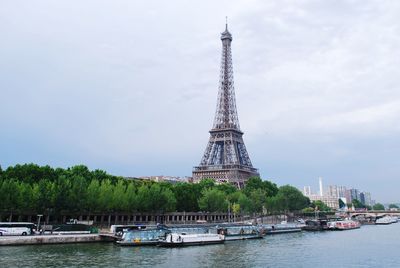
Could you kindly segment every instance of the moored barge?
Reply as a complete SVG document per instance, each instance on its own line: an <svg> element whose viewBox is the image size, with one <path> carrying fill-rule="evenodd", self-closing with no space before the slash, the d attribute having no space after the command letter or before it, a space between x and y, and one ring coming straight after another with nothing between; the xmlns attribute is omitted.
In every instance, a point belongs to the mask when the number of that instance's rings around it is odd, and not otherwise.
<svg viewBox="0 0 400 268"><path fill-rule="evenodd" d="M224 235L216 234L197 234L175 233L168 233L164 239L160 239L158 245L162 247L178 247L198 245L221 244L225 242L225 238Z"/></svg>

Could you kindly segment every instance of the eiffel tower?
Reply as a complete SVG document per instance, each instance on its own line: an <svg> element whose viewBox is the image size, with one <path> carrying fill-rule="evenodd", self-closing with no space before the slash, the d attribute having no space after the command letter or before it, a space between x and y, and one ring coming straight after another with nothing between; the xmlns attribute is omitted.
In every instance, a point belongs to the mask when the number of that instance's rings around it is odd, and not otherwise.
<svg viewBox="0 0 400 268"><path fill-rule="evenodd" d="M194 167L193 172L193 181L198 182L206 178L210 178L219 183L229 182L235 185L239 188L242 188L247 180L253 176L259 176L258 170L253 167L242 138L243 133L240 129L236 106L234 87L233 70L231 49L232 35L228 30L228 26L226 23L226 30L221 34L222 46L222 55L218 96L216 112L212 129L209 131L210 135L209 141L199 166Z"/></svg>

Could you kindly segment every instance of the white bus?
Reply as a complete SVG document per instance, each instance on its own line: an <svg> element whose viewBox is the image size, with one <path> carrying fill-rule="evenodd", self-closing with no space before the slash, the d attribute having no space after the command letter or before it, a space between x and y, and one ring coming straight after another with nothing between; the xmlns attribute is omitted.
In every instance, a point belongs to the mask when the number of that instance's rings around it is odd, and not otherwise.
<svg viewBox="0 0 400 268"><path fill-rule="evenodd" d="M29 235L33 234L33 229L35 228L35 224L28 222L0 222L0 236L7 235Z"/></svg>

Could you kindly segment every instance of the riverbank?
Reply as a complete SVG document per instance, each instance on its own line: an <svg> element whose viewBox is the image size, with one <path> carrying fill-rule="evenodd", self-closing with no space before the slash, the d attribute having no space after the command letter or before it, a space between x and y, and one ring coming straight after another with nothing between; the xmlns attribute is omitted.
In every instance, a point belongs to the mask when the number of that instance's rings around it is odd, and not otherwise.
<svg viewBox="0 0 400 268"><path fill-rule="evenodd" d="M40 235L20 236L0 236L0 246L9 246L32 245L57 244L85 243L100 242L113 242L118 238L104 229L102 233L96 234L59 234L55 235L51 234ZM260 225L259 227L264 229L265 235L278 234L293 232L301 232L301 228L295 224L278 224L274 225ZM180 228L205 228L210 227L216 225L206 225L175 225L169 227Z"/></svg>
<svg viewBox="0 0 400 268"><path fill-rule="evenodd" d="M0 246L9 246L30 245L55 244L61 244L82 243L105 242L110 242L115 240L110 235L98 234L73 234L69 235L43 235L21 236L0 236Z"/></svg>

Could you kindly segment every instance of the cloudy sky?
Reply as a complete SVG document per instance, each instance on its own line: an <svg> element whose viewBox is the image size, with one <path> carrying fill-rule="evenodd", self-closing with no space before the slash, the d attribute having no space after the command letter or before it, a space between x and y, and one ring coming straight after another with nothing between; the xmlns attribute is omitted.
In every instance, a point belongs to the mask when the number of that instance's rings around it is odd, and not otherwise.
<svg viewBox="0 0 400 268"><path fill-rule="evenodd" d="M400 175L400 1L368 0L328 1L284 0L208 1L0 1L0 164L3 168L20 163L34 163L59 167L84 164L93 169L103 169L113 174L128 176L159 175L189 176L193 166L198 165L208 140L216 105L221 48L220 33L224 30L225 16L229 16L229 28L233 36L232 46L237 104L241 128L245 132L244 139L254 166L258 168L264 179L270 179L279 185L290 184L300 187L310 185L317 189L318 177L322 175L325 184L338 184L371 192L374 199L383 202L399 201Z"/></svg>

